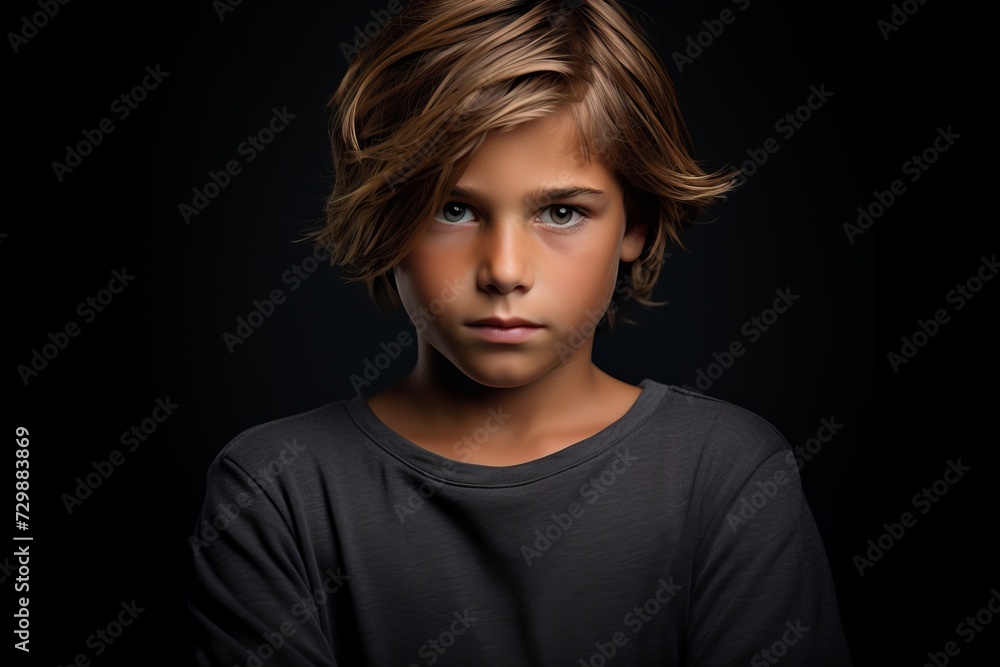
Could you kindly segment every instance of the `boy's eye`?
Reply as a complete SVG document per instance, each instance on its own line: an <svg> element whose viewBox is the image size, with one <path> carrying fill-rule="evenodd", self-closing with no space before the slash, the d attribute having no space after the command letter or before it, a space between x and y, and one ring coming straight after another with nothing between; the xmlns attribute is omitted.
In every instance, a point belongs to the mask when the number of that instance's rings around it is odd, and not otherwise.
<svg viewBox="0 0 1000 667"><path fill-rule="evenodd" d="M471 221L471 218L467 219L464 216L469 213L469 207L463 204L455 202L447 202L442 208L438 219L444 222L453 223L466 222Z"/></svg>
<svg viewBox="0 0 1000 667"><path fill-rule="evenodd" d="M545 220L545 213L541 216L543 221L552 223L558 226L567 227L579 222L584 216L576 208L566 205L553 205L545 208L544 211L550 213L549 220ZM573 213L578 214L579 218L573 219Z"/></svg>
<svg viewBox="0 0 1000 667"><path fill-rule="evenodd" d="M556 204L545 207L539 217L542 221L557 227L575 227L585 219L585 215L576 207ZM474 216L470 206L457 202L447 202L440 209L436 220L449 224L455 224L474 221Z"/></svg>

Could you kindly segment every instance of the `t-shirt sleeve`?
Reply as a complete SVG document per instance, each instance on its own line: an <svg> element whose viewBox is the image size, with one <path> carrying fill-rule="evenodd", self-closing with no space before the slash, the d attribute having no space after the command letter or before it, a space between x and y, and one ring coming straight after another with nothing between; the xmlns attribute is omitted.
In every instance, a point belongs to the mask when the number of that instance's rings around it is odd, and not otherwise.
<svg viewBox="0 0 1000 667"><path fill-rule="evenodd" d="M191 540L194 560L195 581L188 601L196 629L196 659L199 667L230 667L234 665L303 666L336 666L333 649L317 621L318 615L307 606L309 592L303 559L288 522L267 491L231 459L221 456L213 462L208 472L206 497Z"/></svg>
<svg viewBox="0 0 1000 667"><path fill-rule="evenodd" d="M796 461L785 440L772 429L762 445L740 446L736 462L719 463L706 475L709 494L693 564L688 633L685 651L689 667L792 665L843 667L852 664L843 632L827 557L815 522L803 493ZM720 427L713 430L713 437L748 440L747 434Z"/></svg>

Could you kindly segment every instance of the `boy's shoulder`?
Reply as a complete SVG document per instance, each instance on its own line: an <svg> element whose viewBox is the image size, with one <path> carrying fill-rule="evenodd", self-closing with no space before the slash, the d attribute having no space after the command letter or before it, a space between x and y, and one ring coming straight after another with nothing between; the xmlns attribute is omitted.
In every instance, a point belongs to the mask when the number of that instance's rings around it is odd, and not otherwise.
<svg viewBox="0 0 1000 667"><path fill-rule="evenodd" d="M706 454L724 455L747 460L762 461L773 455L791 449L787 441L778 429L765 418L750 410L725 400L705 395L689 389L673 385L664 385L666 390L660 408L656 413L657 426L669 433L705 450Z"/></svg>
<svg viewBox="0 0 1000 667"><path fill-rule="evenodd" d="M353 427L344 407L348 399L340 399L305 411L263 422L245 429L230 440L217 454L212 464L217 464L224 459L234 463L248 472L288 466L300 459L315 457L318 449L337 441L344 432Z"/></svg>
<svg viewBox="0 0 1000 667"><path fill-rule="evenodd" d="M790 448L782 434L765 418L736 404L675 385L662 384L652 380L654 392L660 397L641 421L640 427L631 431L633 437L655 441L654 445L673 444L664 449L683 456L694 455L704 464L707 459L724 459L730 463L751 466ZM326 403L306 411L260 423L238 433L217 454L212 464L218 465L223 458L249 472L285 468L297 461L306 460L326 461L347 436L362 434L348 409L351 398Z"/></svg>

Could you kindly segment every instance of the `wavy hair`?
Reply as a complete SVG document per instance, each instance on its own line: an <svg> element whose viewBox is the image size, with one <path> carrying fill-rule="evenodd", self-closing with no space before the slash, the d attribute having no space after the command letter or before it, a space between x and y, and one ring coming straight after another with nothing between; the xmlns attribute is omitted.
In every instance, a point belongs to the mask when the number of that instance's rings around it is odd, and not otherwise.
<svg viewBox="0 0 1000 667"><path fill-rule="evenodd" d="M438 203L456 183L487 132L512 127L568 106L572 110L584 159L599 158L623 183L627 226L646 225L648 233L641 257L619 266L619 286L627 283L628 298L646 306L663 305L650 299L669 243L683 247L682 228L733 187L732 173L707 173L698 166L667 70L636 22L615 0L413 0L360 50L328 104L332 111L330 134L335 179L326 204L326 222L306 237L329 254L331 264L347 271L349 280L364 281L377 306L388 310L400 304L392 272L434 214ZM613 328L617 309L611 307L603 319Z"/></svg>

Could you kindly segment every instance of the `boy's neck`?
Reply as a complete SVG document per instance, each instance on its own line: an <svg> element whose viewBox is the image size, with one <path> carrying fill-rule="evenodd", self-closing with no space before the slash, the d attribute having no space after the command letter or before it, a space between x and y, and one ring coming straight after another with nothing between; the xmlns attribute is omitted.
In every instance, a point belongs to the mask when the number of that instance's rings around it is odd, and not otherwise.
<svg viewBox="0 0 1000 667"><path fill-rule="evenodd" d="M420 364L399 382L369 398L368 405L379 419L395 432L418 445L451 459L486 465L511 465L537 459L576 443L602 430L622 417L635 402L642 390L606 374L589 360L566 364L527 384L508 388L495 388L475 382L451 364ZM474 434L478 434L474 447L456 445Z"/></svg>

